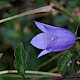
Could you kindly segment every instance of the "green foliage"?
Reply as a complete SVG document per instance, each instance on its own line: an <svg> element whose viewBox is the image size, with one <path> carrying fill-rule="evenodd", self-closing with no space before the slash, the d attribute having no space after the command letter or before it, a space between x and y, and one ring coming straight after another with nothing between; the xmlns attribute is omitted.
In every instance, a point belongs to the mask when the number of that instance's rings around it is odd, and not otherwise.
<svg viewBox="0 0 80 80"><path fill-rule="evenodd" d="M35 0L35 2L39 8L40 7L47 5L45 1L46 0Z"/></svg>
<svg viewBox="0 0 80 80"><path fill-rule="evenodd" d="M9 13L4 13L3 18L5 18L13 16L17 14L18 13L18 9L13 9L15 10L10 10ZM14 20L10 20L6 22L5 21L5 25L8 27L13 27L15 24L16 23L18 22L18 19L12 19Z"/></svg>
<svg viewBox="0 0 80 80"><path fill-rule="evenodd" d="M0 1L0 8L2 8L11 6L8 2L4 1Z"/></svg>
<svg viewBox="0 0 80 80"><path fill-rule="evenodd" d="M26 53L24 49L24 47L22 43L20 43L16 48L14 53L15 57L14 65L16 69L19 73L20 74L23 76L25 76L25 71L27 67L26 64Z"/></svg>
<svg viewBox="0 0 80 80"><path fill-rule="evenodd" d="M55 25L60 27L65 26L65 25L67 22L68 21L66 17L62 15L58 15L54 16L55 21L54 22Z"/></svg>
<svg viewBox="0 0 80 80"><path fill-rule="evenodd" d="M5 80L2 78L0 78L0 80Z"/></svg>
<svg viewBox="0 0 80 80"><path fill-rule="evenodd" d="M61 73L64 74L67 70L68 63L70 62L72 55L69 50L68 52L67 52L62 56L61 57L59 60L58 64L58 68Z"/></svg>

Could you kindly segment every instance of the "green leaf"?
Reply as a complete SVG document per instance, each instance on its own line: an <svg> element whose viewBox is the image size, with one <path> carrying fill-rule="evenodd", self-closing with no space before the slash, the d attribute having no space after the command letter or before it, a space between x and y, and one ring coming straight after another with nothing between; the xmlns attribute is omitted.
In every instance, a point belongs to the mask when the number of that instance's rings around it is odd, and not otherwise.
<svg viewBox="0 0 80 80"><path fill-rule="evenodd" d="M72 54L71 55L70 51L67 52L62 56L61 57L59 60L58 64L58 68L61 73L64 74L67 70L67 66L70 60L71 60Z"/></svg>
<svg viewBox="0 0 80 80"><path fill-rule="evenodd" d="M0 1L0 8L7 7L11 6L10 5L8 2L4 1Z"/></svg>
<svg viewBox="0 0 80 80"><path fill-rule="evenodd" d="M27 66L26 65L26 53L24 49L24 47L22 43L20 43L16 48L14 53L15 57L14 65L20 75L21 74L23 76L25 76L25 71Z"/></svg>
<svg viewBox="0 0 80 80"><path fill-rule="evenodd" d="M70 75L68 76L73 75L74 75L75 71L73 67L69 66L67 66L66 71L64 75L68 75L66 76Z"/></svg>

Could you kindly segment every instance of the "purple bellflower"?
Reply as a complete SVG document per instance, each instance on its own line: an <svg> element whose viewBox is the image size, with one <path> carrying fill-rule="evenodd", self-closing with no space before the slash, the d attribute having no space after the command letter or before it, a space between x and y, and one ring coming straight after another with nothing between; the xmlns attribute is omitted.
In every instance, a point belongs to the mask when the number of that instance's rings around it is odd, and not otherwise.
<svg viewBox="0 0 80 80"><path fill-rule="evenodd" d="M35 21L36 26L43 32L37 35L32 39L30 43L34 46L39 49L40 49L44 50L38 55L38 58L48 53L53 52L60 52L68 49L72 47L76 41L76 38L74 34L70 31L66 29L62 28L60 28L49 25L39 22Z"/></svg>

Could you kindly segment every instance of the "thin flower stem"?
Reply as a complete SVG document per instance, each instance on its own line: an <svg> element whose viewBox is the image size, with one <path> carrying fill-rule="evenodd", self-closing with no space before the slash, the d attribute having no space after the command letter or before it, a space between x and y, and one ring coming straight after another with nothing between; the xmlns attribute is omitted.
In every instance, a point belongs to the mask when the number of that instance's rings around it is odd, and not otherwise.
<svg viewBox="0 0 80 80"><path fill-rule="evenodd" d="M59 76L57 77L61 76L61 74L55 73L46 72L38 71L30 71L28 70L24 72L27 74L39 74L46 75L55 76ZM17 70L8 70L4 71L0 71L0 74L10 74L8 73L12 74L11 73L13 74L18 73Z"/></svg>
<svg viewBox="0 0 80 80"><path fill-rule="evenodd" d="M4 70L6 71L0 71L0 74L7 74L8 72L8 70Z"/></svg>
<svg viewBox="0 0 80 80"><path fill-rule="evenodd" d="M76 76L78 75L68 76L61 76L61 74L53 73L46 72L36 71L26 71L26 73L27 73L31 74L29 73L34 74L41 74L45 75L56 76L56 78L52 78L49 80L61 80L67 78L67 79L76 78L80 78L80 75ZM19 73L15 70L8 70L4 71L1 71L0 74L13 73L14 74L15 73ZM25 80L25 77L22 79Z"/></svg>
<svg viewBox="0 0 80 80"><path fill-rule="evenodd" d="M75 37L77 34L78 29L79 27L79 23L78 25L75 33Z"/></svg>
<svg viewBox="0 0 80 80"><path fill-rule="evenodd" d="M77 37L77 40L80 40L80 37Z"/></svg>
<svg viewBox="0 0 80 80"><path fill-rule="evenodd" d="M39 8L27 11L24 12L13 16L11 17L5 18L1 20L0 19L0 23L2 23L6 21L10 20L24 16L37 13L44 12L50 12L52 10L52 6L48 5L50 6L46 6Z"/></svg>

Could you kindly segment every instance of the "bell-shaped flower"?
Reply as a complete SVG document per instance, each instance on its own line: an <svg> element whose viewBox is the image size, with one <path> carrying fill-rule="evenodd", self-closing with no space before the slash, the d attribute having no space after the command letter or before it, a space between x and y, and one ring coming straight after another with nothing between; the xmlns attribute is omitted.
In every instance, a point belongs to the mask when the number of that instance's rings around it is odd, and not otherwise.
<svg viewBox="0 0 80 80"><path fill-rule="evenodd" d="M74 34L70 31L66 29L62 28L60 28L49 25L39 22L35 21L36 26L43 32L37 35L32 39L30 43L34 46L39 49L40 49L44 50L37 56L40 57L48 53L53 52L60 52L68 49L72 47L76 41L76 38Z"/></svg>

